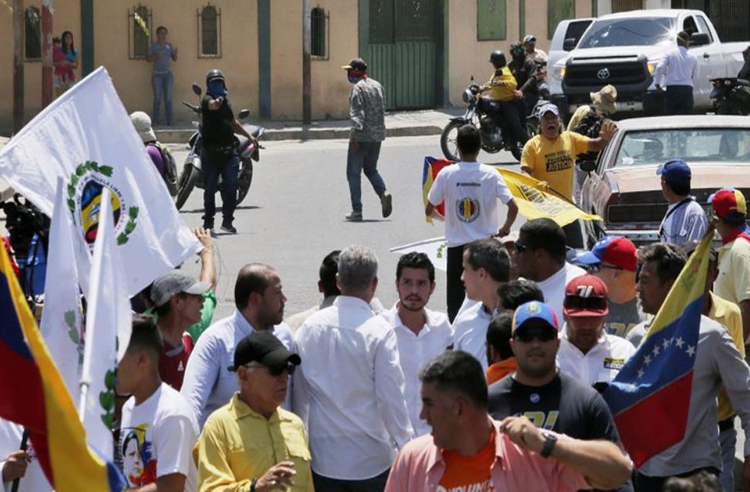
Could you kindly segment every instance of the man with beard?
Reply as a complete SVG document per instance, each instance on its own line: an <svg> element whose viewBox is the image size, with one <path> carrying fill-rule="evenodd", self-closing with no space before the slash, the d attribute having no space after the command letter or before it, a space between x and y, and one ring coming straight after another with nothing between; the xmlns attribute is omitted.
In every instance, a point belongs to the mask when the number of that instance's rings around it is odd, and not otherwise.
<svg viewBox="0 0 750 492"><path fill-rule="evenodd" d="M419 371L431 360L446 350L451 343L452 335L452 328L445 314L427 309L426 306L435 288L435 268L425 253L412 252L401 256L397 265L396 284L399 300L393 308L382 315L393 329L397 338L400 362L405 381L405 399L411 422L417 436L429 433L430 429L426 422L420 419L421 405Z"/></svg>
<svg viewBox="0 0 750 492"><path fill-rule="evenodd" d="M591 386L559 371L556 366L556 358L560 345L557 316L550 305L535 300L518 307L513 318L511 345L517 362L516 372L489 387L489 413L498 420L513 416L525 416L539 428L587 441L604 440L619 444L620 440L611 414L604 400ZM618 491L632 491L631 483L627 482L617 487Z"/></svg>
<svg viewBox="0 0 750 492"><path fill-rule="evenodd" d="M288 326L282 323L284 307L286 300L278 273L270 266L258 263L245 265L240 271L235 286L235 301L236 309L232 315L217 322L204 332L193 350L187 366L181 391L195 413L202 428L208 416L215 410L225 405L239 388L235 375L225 369L233 364L232 357L238 342L255 331L271 331L291 352L295 352L294 338ZM290 391L284 408L291 409Z"/></svg>

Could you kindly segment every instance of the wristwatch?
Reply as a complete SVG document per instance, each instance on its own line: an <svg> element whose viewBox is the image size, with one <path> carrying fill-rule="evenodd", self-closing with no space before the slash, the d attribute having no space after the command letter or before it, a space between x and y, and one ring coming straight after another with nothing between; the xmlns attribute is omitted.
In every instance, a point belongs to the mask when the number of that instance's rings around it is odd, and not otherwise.
<svg viewBox="0 0 750 492"><path fill-rule="evenodd" d="M543 447L539 454L544 458L548 458L551 454L557 442L557 436L551 432L543 431L542 430L542 434L545 438L545 442Z"/></svg>
<svg viewBox="0 0 750 492"><path fill-rule="evenodd" d="M253 478L251 481L250 486L250 491L248 492L256 492L256 487L258 479L257 478Z"/></svg>

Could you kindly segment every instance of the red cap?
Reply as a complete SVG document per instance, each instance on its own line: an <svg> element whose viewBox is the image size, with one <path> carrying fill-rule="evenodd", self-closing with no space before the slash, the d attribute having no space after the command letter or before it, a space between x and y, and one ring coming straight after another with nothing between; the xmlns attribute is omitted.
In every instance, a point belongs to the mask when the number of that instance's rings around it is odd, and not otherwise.
<svg viewBox="0 0 750 492"><path fill-rule="evenodd" d="M745 198L741 191L730 188L723 188L710 196L708 200L716 214L722 219L730 221L743 222L747 214L747 207Z"/></svg>
<svg viewBox="0 0 750 492"><path fill-rule="evenodd" d="M636 247L633 242L626 238L621 236L606 236L597 242L590 252L584 254L575 259L577 263L588 264L595 264L604 262L628 271L635 271L637 264L637 252Z"/></svg>
<svg viewBox="0 0 750 492"><path fill-rule="evenodd" d="M565 291L566 294L563 306L563 311L565 315L572 317L591 317L606 316L608 313L608 293L607 288L603 281L594 275L587 274L576 278L570 281L567 285Z"/></svg>

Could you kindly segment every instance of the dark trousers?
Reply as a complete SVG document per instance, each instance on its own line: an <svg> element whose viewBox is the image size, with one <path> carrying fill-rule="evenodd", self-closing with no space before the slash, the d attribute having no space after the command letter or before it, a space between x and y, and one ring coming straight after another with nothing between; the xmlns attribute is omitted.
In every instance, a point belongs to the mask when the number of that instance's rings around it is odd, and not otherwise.
<svg viewBox="0 0 750 492"><path fill-rule="evenodd" d="M664 109L666 115L681 115L692 114L694 105L693 92L693 88L689 86L680 86L675 85L671 86L668 86L664 98Z"/></svg>
<svg viewBox="0 0 750 492"><path fill-rule="evenodd" d="M461 278L463 271L462 263L464 246L447 247L447 270L446 275L447 283L446 288L447 298L446 300L449 319L452 323L456 316L464 300L465 294L465 288Z"/></svg>
<svg viewBox="0 0 750 492"><path fill-rule="evenodd" d="M517 99L507 102L500 102L499 109L501 115L510 135L516 142L522 148L529 138L526 131L526 111L524 103L522 99Z"/></svg>
<svg viewBox="0 0 750 492"><path fill-rule="evenodd" d="M390 470L388 470L383 473L375 477L364 480L342 480L324 477L313 472L313 481L316 492L384 492Z"/></svg>
<svg viewBox="0 0 750 492"><path fill-rule="evenodd" d="M219 175L221 175L223 182L221 188L223 224L231 225L234 219L234 212L236 207L239 167L239 156L234 149L224 151L220 149L205 147L201 150L201 164L204 189L204 214L203 219L204 225L213 228L216 209L215 202L215 196Z"/></svg>
<svg viewBox="0 0 750 492"><path fill-rule="evenodd" d="M370 182L378 196L382 197L386 191L386 186L377 169L377 164L381 146L381 142L358 142L354 145L350 141L347 157L347 178L350 190L350 194L352 205L352 211L362 213L361 192L361 175L363 171Z"/></svg>
<svg viewBox="0 0 750 492"><path fill-rule="evenodd" d="M640 492L662 492L665 483L670 477L650 477L636 472L634 487L635 491ZM676 475L680 478L686 478L705 471L717 477L719 476L719 470L712 467L694 469L684 474Z"/></svg>

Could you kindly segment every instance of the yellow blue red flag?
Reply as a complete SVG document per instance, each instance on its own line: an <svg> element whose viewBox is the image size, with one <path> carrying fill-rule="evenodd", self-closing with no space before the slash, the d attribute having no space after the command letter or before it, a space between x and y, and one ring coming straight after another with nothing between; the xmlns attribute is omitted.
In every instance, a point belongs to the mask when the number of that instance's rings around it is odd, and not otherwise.
<svg viewBox="0 0 750 492"><path fill-rule="evenodd" d="M0 331L0 417L22 425L28 432L34 449L41 466L51 486L59 492L100 491L121 491L125 484L123 476L114 465L101 459L86 443L86 434L64 382L53 361L27 304L23 293L14 274L5 248L0 248L0 317L2 324Z"/></svg>
<svg viewBox="0 0 750 492"><path fill-rule="evenodd" d="M603 395L611 410L624 446L637 468L651 457L682 441L686 430L694 367L698 345L700 323L713 229L710 229L676 280L641 344L610 384Z"/></svg>

